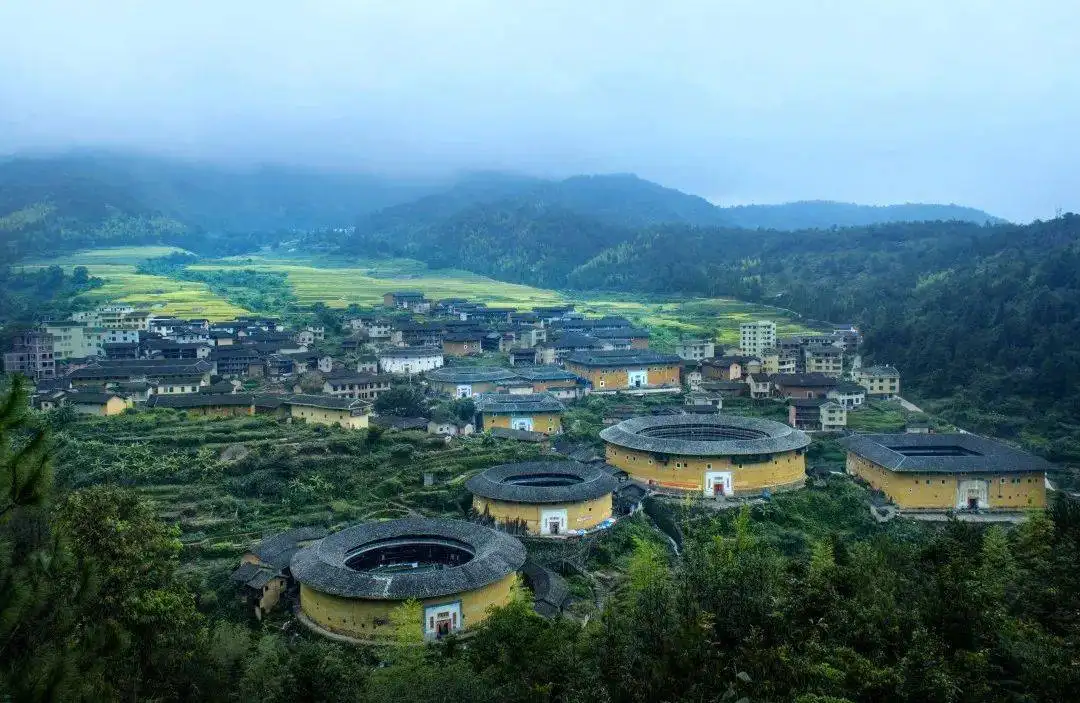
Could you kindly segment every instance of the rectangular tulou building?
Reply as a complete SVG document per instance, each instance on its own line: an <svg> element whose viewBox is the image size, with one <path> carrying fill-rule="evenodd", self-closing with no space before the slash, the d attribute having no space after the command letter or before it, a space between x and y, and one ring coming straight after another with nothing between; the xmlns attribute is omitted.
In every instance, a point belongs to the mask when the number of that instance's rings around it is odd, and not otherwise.
<svg viewBox="0 0 1080 703"><path fill-rule="evenodd" d="M957 510L1013 511L1046 507L1045 477L1050 464L1043 459L998 441L972 434L904 434L851 435L839 441L847 450L846 468L848 473L860 477L874 488L881 491L901 509L934 511Z"/></svg>
<svg viewBox="0 0 1080 703"><path fill-rule="evenodd" d="M682 360L676 355L659 353L647 350L584 351L571 355L565 362L565 369L590 382L593 392L600 393L622 391L637 393L653 393L680 392L682 388L680 374Z"/></svg>

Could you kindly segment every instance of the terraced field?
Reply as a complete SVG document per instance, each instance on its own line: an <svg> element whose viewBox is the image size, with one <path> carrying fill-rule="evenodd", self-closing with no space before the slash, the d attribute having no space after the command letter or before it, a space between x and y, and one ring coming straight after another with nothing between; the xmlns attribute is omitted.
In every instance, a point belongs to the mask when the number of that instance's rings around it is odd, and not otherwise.
<svg viewBox="0 0 1080 703"><path fill-rule="evenodd" d="M26 263L22 268L41 268L56 264L69 271L76 266L85 266L91 275L105 279L105 285L86 296L96 301L125 303L150 306L163 315L174 315L182 317L203 317L213 320L231 319L248 311L215 294L203 283L179 281L164 277L136 273L136 265L143 260L185 251L175 247L150 246L107 248L77 252L63 257Z"/></svg>
<svg viewBox="0 0 1080 703"><path fill-rule="evenodd" d="M464 271L427 269L421 262L400 259L340 261L300 257L243 256L202 262L189 268L204 271L245 270L284 273L301 305L322 302L331 307L342 308L352 304L366 306L379 305L385 292L395 289L417 289L431 298L459 297L524 310L539 306L573 302L582 312L625 316L654 331L653 347L669 351L679 336L710 337L727 346L737 345L740 322L765 318L777 321L780 335L800 334L811 330L789 312L769 307L723 298L644 298L625 294L596 294L549 290L498 281ZM68 268L84 264L93 275L106 279L106 285L93 293L95 299L154 305L162 314L227 319L247 310L210 290L205 284L136 273L137 262L182 250L171 247L127 247L79 252L55 259L35 262L31 266L59 265Z"/></svg>

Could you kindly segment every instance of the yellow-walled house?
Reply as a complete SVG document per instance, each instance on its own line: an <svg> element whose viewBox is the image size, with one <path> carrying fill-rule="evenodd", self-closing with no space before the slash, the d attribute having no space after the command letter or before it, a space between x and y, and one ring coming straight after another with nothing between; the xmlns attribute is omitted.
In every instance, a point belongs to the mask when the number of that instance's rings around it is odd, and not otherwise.
<svg viewBox="0 0 1080 703"><path fill-rule="evenodd" d="M326 425L336 425L346 429L366 429L369 425L371 403L357 399L324 395L295 394L285 397L284 402L288 407L288 416L295 419L303 419L307 422Z"/></svg>
<svg viewBox="0 0 1080 703"><path fill-rule="evenodd" d="M134 402L112 393L84 392L67 392L63 397L61 404L71 406L77 413L102 416L110 416L119 414L132 407Z"/></svg>
<svg viewBox="0 0 1080 703"><path fill-rule="evenodd" d="M682 360L676 355L659 353L646 350L620 350L578 352L568 357L564 363L566 370L586 380L594 393L612 393L621 391L637 394L662 393L676 393L682 390L680 374Z"/></svg>
<svg viewBox="0 0 1080 703"><path fill-rule="evenodd" d="M437 639L477 625L487 618L492 606L506 605L526 556L524 546L512 536L475 523L443 519L409 518L367 523L347 528L296 552L290 564L290 573L300 584L300 620L315 632L339 634L361 640L369 640L392 634L391 616L405 601L418 600L424 636L428 639Z"/></svg>
<svg viewBox="0 0 1080 703"><path fill-rule="evenodd" d="M492 393L479 395L475 401L477 420L477 429L481 431L497 428L554 434L562 433L561 417L566 407L550 393L513 394L509 393Z"/></svg>
<svg viewBox="0 0 1080 703"><path fill-rule="evenodd" d="M466 486L473 495L473 509L477 516L505 530L533 535L554 536L587 532L610 520L612 516L613 494L619 483L613 476L594 465L588 465L573 461L534 461L494 466L469 479Z"/></svg>
<svg viewBox="0 0 1080 703"><path fill-rule="evenodd" d="M972 434L902 434L851 435L839 441L847 450L846 470L882 492L902 510L923 511L1019 511L1046 507L1045 476L1051 465L1045 460L999 441Z"/></svg>
<svg viewBox="0 0 1080 703"><path fill-rule="evenodd" d="M290 580L288 569L292 556L300 549L327 535L328 531L320 527L301 527L278 534L261 541L242 557L240 566L231 574L231 579L240 585L242 601L252 608L256 619L261 619L268 612L274 608L288 588Z"/></svg>
<svg viewBox="0 0 1080 703"><path fill-rule="evenodd" d="M630 478L655 490L695 493L711 498L751 495L801 488L805 485L805 451L811 440L804 432L784 424L765 419L719 414L689 414L639 417L629 419L601 431L600 436L604 442L606 463L628 472Z"/></svg>

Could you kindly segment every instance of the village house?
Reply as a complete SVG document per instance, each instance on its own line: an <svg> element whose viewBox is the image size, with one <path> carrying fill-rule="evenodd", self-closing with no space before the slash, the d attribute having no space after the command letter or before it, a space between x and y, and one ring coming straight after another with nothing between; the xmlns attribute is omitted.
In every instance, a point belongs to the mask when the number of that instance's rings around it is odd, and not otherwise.
<svg viewBox="0 0 1080 703"><path fill-rule="evenodd" d="M288 566L295 553L327 535L328 531L321 527L301 527L279 534L262 541L242 557L240 565L230 576L231 580L241 585L241 600L252 608L256 619L261 620L263 616L273 609L292 584Z"/></svg>
<svg viewBox="0 0 1080 703"><path fill-rule="evenodd" d="M147 310L140 310L128 305L105 305L94 310L77 312L71 316L73 321L81 323L84 327L97 328L140 330L148 330L151 317L151 312Z"/></svg>
<svg viewBox="0 0 1080 703"><path fill-rule="evenodd" d="M480 354L482 350L482 342L483 334L476 332L451 332L442 336L442 345L444 356L467 356Z"/></svg>
<svg viewBox="0 0 1080 703"><path fill-rule="evenodd" d="M749 395L749 384L744 381L701 381L700 388L694 389L710 393L717 393L724 397L739 397ZM764 393L767 395L769 391L765 389Z"/></svg>
<svg viewBox="0 0 1080 703"><path fill-rule="evenodd" d="M636 393L664 393L681 391L681 360L678 356L643 350L609 351L580 352L569 357L565 363L566 369L589 382L593 392L606 393L625 391Z"/></svg>
<svg viewBox="0 0 1080 703"><path fill-rule="evenodd" d="M804 349L804 365L807 373L818 373L837 378L843 375L843 350L837 346L809 345Z"/></svg>
<svg viewBox="0 0 1080 703"><path fill-rule="evenodd" d="M416 322L409 320L404 320L395 323L391 335L390 343L397 346L423 346L442 347L442 341L445 330L443 326L434 322Z"/></svg>
<svg viewBox="0 0 1080 703"><path fill-rule="evenodd" d="M247 394L225 393L216 394L212 393L197 393L178 395L154 395L147 401L147 407L155 409L169 409L182 410L190 414L203 416L218 417L227 417L251 415L255 415L255 407L253 395Z"/></svg>
<svg viewBox="0 0 1080 703"><path fill-rule="evenodd" d="M386 307L404 309L408 310L415 313L427 313L430 309L430 304L425 298L424 293L417 291L397 291L385 293L383 297L383 303Z"/></svg>
<svg viewBox="0 0 1080 703"><path fill-rule="evenodd" d="M531 366L517 369L514 372L517 376L530 384L532 392L539 393L547 392L560 400L572 400L580 397L582 393L582 388L576 375L564 369L553 366Z"/></svg>
<svg viewBox="0 0 1080 703"><path fill-rule="evenodd" d="M409 375L427 372L442 367L444 363L444 357L441 347L422 346L420 347L391 347L380 350L378 354L378 364L381 372L399 375Z"/></svg>
<svg viewBox="0 0 1080 703"><path fill-rule="evenodd" d="M193 375L189 376L173 376L164 380L154 379L148 381L150 395L178 395L202 392L202 389L206 387L207 383L204 376Z"/></svg>
<svg viewBox="0 0 1080 703"><path fill-rule="evenodd" d="M497 391L500 385L512 380L518 379L518 374L505 368L488 366L462 367L444 367L426 375L426 380L434 392L457 398L466 398Z"/></svg>
<svg viewBox="0 0 1080 703"><path fill-rule="evenodd" d="M201 386L209 383L213 367L207 360L178 360L156 359L118 360L101 359L70 372L66 378L75 386L99 385L115 382L144 381L148 380L163 383L190 383L192 378L196 378Z"/></svg>
<svg viewBox="0 0 1080 703"><path fill-rule="evenodd" d="M263 365L263 358L253 346L247 344L221 347L215 347L212 351L209 359L214 365L214 374L224 376L248 376L254 367ZM257 375L265 373L261 369Z"/></svg>
<svg viewBox="0 0 1080 703"><path fill-rule="evenodd" d="M753 399L762 399L771 397L774 389L772 379L778 377L760 374L748 374L745 378L747 384L749 396Z"/></svg>
<svg viewBox="0 0 1080 703"><path fill-rule="evenodd" d="M383 340L390 340L392 333L393 325L391 321L386 319L370 317L362 317L358 318L353 318L348 321L349 327L353 333L358 333L363 332L372 340L378 341Z"/></svg>
<svg viewBox="0 0 1080 703"><path fill-rule="evenodd" d="M518 395L496 393L479 395L476 400L477 430L481 431L498 428L536 432L541 432L548 435L562 433L561 417L566 407L549 393Z"/></svg>
<svg viewBox="0 0 1080 703"><path fill-rule="evenodd" d="M852 374L854 381L865 388L869 396L886 399L900 396L900 373L895 367L888 365L876 365L855 369Z"/></svg>
<svg viewBox="0 0 1080 703"><path fill-rule="evenodd" d="M391 388L390 377L364 373L357 373L345 371L326 376L323 385L323 393L337 397L343 397L374 401L383 392L387 391Z"/></svg>
<svg viewBox="0 0 1080 703"><path fill-rule="evenodd" d="M788 404L788 424L797 429L811 431L838 431L844 429L847 423L847 411L839 404L826 398L792 398Z"/></svg>
<svg viewBox="0 0 1080 703"><path fill-rule="evenodd" d="M754 356L759 356L767 350L776 346L776 326L775 322L764 320L740 323L740 343L739 347L742 353Z"/></svg>
<svg viewBox="0 0 1080 703"><path fill-rule="evenodd" d="M715 356L715 344L712 340L696 339L684 339L677 342L675 348L676 355L685 360L692 361L699 361L705 359L711 358Z"/></svg>
<svg viewBox="0 0 1080 703"><path fill-rule="evenodd" d="M781 398L825 398L829 391L837 387L838 383L837 379L821 374L804 373L806 374L779 374L769 377L773 387L774 395Z"/></svg>
<svg viewBox="0 0 1080 703"><path fill-rule="evenodd" d="M858 409L864 406L866 399L866 389L862 386L858 384L849 382L841 381L836 387L828 391L826 395L829 399L839 404L849 411Z"/></svg>
<svg viewBox="0 0 1080 703"><path fill-rule="evenodd" d="M16 338L11 351L7 352L3 355L4 371L9 374L21 374L35 380L53 378L56 374L56 361L54 357L53 335L41 331L24 333Z"/></svg>
<svg viewBox="0 0 1080 703"><path fill-rule="evenodd" d="M846 470L882 492L902 510L943 512L951 510L1016 512L1044 508L1046 504L1045 485L1047 471L1053 467L1045 460L999 441L972 434L902 434L849 435L839 441L847 450Z"/></svg>
<svg viewBox="0 0 1080 703"><path fill-rule="evenodd" d="M539 350L530 348L512 348L506 352L510 361L510 365L515 367L536 365L538 362Z"/></svg>
<svg viewBox="0 0 1080 703"><path fill-rule="evenodd" d="M796 373L799 367L798 361L799 355L797 352L789 350L782 350L774 348L765 351L761 357L761 371L767 374L791 374Z"/></svg>
<svg viewBox="0 0 1080 703"><path fill-rule="evenodd" d="M725 356L713 358L703 360L700 365L701 369L702 380L740 380L743 376L743 362L746 357ZM745 373L751 373L748 369Z"/></svg>
<svg viewBox="0 0 1080 703"><path fill-rule="evenodd" d="M684 405L697 411L704 410L708 410L712 412L719 412L723 406L723 397L720 393L701 391L697 391L686 394L684 398Z"/></svg>
<svg viewBox="0 0 1080 703"><path fill-rule="evenodd" d="M285 397L284 402L288 407L288 417L295 419L302 419L309 423L340 426L345 429L366 429L369 425L371 404L366 401L350 398L321 395L295 394Z"/></svg>
<svg viewBox="0 0 1080 703"><path fill-rule="evenodd" d="M682 368L682 383L691 391L695 391L700 390L702 381L704 380L701 368L701 363L696 361L684 361Z"/></svg>
<svg viewBox="0 0 1080 703"><path fill-rule="evenodd" d="M134 402L115 393L108 392L72 391L64 394L61 404L71 407L77 413L90 415L105 416L117 415L132 407Z"/></svg>

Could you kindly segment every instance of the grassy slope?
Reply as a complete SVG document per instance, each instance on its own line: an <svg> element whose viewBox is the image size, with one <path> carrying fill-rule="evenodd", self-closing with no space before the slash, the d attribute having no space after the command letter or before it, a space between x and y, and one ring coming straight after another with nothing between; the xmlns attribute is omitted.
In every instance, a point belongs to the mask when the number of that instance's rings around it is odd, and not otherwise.
<svg viewBox="0 0 1080 703"><path fill-rule="evenodd" d="M422 290L431 298L458 297L522 309L573 301L583 313L623 315L654 330L654 347L668 350L679 335L708 336L730 346L738 342L738 323L749 319L766 318L777 320L779 334L795 334L808 330L787 313L763 306L727 299L703 299L645 298L627 295L599 295L555 291L498 281L467 272L450 270L431 271L415 260L348 261L247 256L228 258L192 266L197 270L249 269L285 273L301 304L323 302L331 307L344 307L353 303L364 306L380 304L385 291L404 288ZM92 274L106 279L106 286L94 292L96 298L125 302L160 304L162 313L224 319L246 312L200 284L135 273L135 266L139 261L180 250L169 247L125 247L78 252L51 260L34 262L31 266L60 265L66 268L84 264Z"/></svg>

